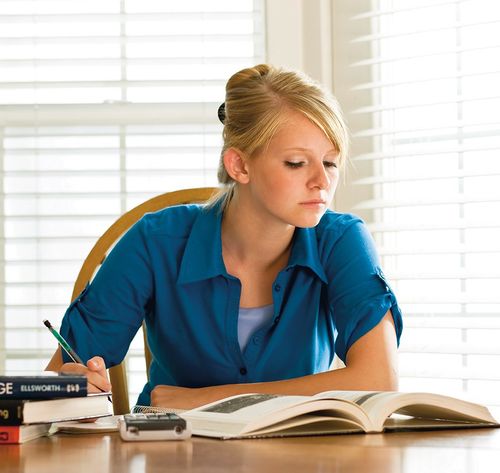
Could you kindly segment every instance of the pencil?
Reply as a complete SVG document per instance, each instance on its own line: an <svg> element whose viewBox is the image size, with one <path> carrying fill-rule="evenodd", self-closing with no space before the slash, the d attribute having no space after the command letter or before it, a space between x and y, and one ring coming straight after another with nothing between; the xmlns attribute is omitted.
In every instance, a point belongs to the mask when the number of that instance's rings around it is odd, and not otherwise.
<svg viewBox="0 0 500 473"><path fill-rule="evenodd" d="M42 321L52 334L57 340L60 345L66 352L69 356L75 363L84 364L80 358L67 342L53 327L49 321L46 319Z"/></svg>
<svg viewBox="0 0 500 473"><path fill-rule="evenodd" d="M71 347L65 339L55 330L49 321L46 319L42 321L47 328L48 328L51 333L57 340L59 344L66 352L73 361L80 364L85 365L81 359ZM112 403L111 399L108 395L108 400Z"/></svg>

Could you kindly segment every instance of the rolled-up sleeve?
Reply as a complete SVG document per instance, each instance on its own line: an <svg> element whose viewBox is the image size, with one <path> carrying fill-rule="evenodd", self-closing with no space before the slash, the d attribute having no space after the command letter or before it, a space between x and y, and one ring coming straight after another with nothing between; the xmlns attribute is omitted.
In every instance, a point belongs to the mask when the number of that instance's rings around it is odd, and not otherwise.
<svg viewBox="0 0 500 473"><path fill-rule="evenodd" d="M152 287L152 274L144 236L141 230L142 222L139 222L124 235L107 257L94 279L72 303L66 311L61 326L61 334L85 362L92 357L98 355L103 357L108 367L116 365L122 361L135 334L143 321L151 297ZM63 352L63 361L70 361L69 357Z"/></svg>
<svg viewBox="0 0 500 473"><path fill-rule="evenodd" d="M363 222L358 219L347 225L344 232L335 242L328 257L325 271L329 280L328 289L328 294L331 312L337 333L335 344L335 350L340 359L345 362L347 353L350 348L355 342L378 324L387 312L391 311L395 326L398 345L402 331L402 315L395 296L382 271L374 242L368 230Z"/></svg>

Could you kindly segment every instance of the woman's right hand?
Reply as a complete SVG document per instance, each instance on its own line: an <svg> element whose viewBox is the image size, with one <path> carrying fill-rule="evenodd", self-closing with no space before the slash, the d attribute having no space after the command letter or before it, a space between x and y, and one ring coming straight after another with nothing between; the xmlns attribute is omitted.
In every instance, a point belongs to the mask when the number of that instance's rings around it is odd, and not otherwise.
<svg viewBox="0 0 500 473"><path fill-rule="evenodd" d="M88 393L108 392L111 391L111 385L108 379L105 363L103 359L99 356L95 356L87 361L86 366L78 363L65 363L57 370L61 372L86 374L88 382Z"/></svg>

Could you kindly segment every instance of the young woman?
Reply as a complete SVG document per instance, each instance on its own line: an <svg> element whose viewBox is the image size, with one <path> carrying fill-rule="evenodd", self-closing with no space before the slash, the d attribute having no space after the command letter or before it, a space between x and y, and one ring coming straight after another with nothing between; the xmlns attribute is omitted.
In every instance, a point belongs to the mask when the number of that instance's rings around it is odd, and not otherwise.
<svg viewBox="0 0 500 473"><path fill-rule="evenodd" d="M224 126L219 178L225 189L209 206L176 206L144 217L117 244L89 287L71 304L62 322L61 333L86 362L86 366L71 363L57 350L47 369L87 373L91 389L110 389L105 369L122 361L136 332L145 318L153 359L148 382L137 403L190 408L231 395L249 392L299 394L308 395L326 390L397 390L396 350L402 328L401 312L380 268L374 244L362 221L353 215L335 213L329 209L347 153L348 135L336 100L310 79L298 73L260 65L237 72L226 84L226 99L218 114ZM329 371L335 352L345 364L345 368Z"/></svg>

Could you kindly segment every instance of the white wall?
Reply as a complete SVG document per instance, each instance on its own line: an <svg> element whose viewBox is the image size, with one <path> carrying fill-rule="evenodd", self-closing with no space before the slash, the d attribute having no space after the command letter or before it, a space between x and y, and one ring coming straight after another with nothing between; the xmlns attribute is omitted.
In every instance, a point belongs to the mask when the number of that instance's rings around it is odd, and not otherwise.
<svg viewBox="0 0 500 473"><path fill-rule="evenodd" d="M272 64L301 70L328 87L332 88L332 41L331 0L266 0L266 17L267 61Z"/></svg>

